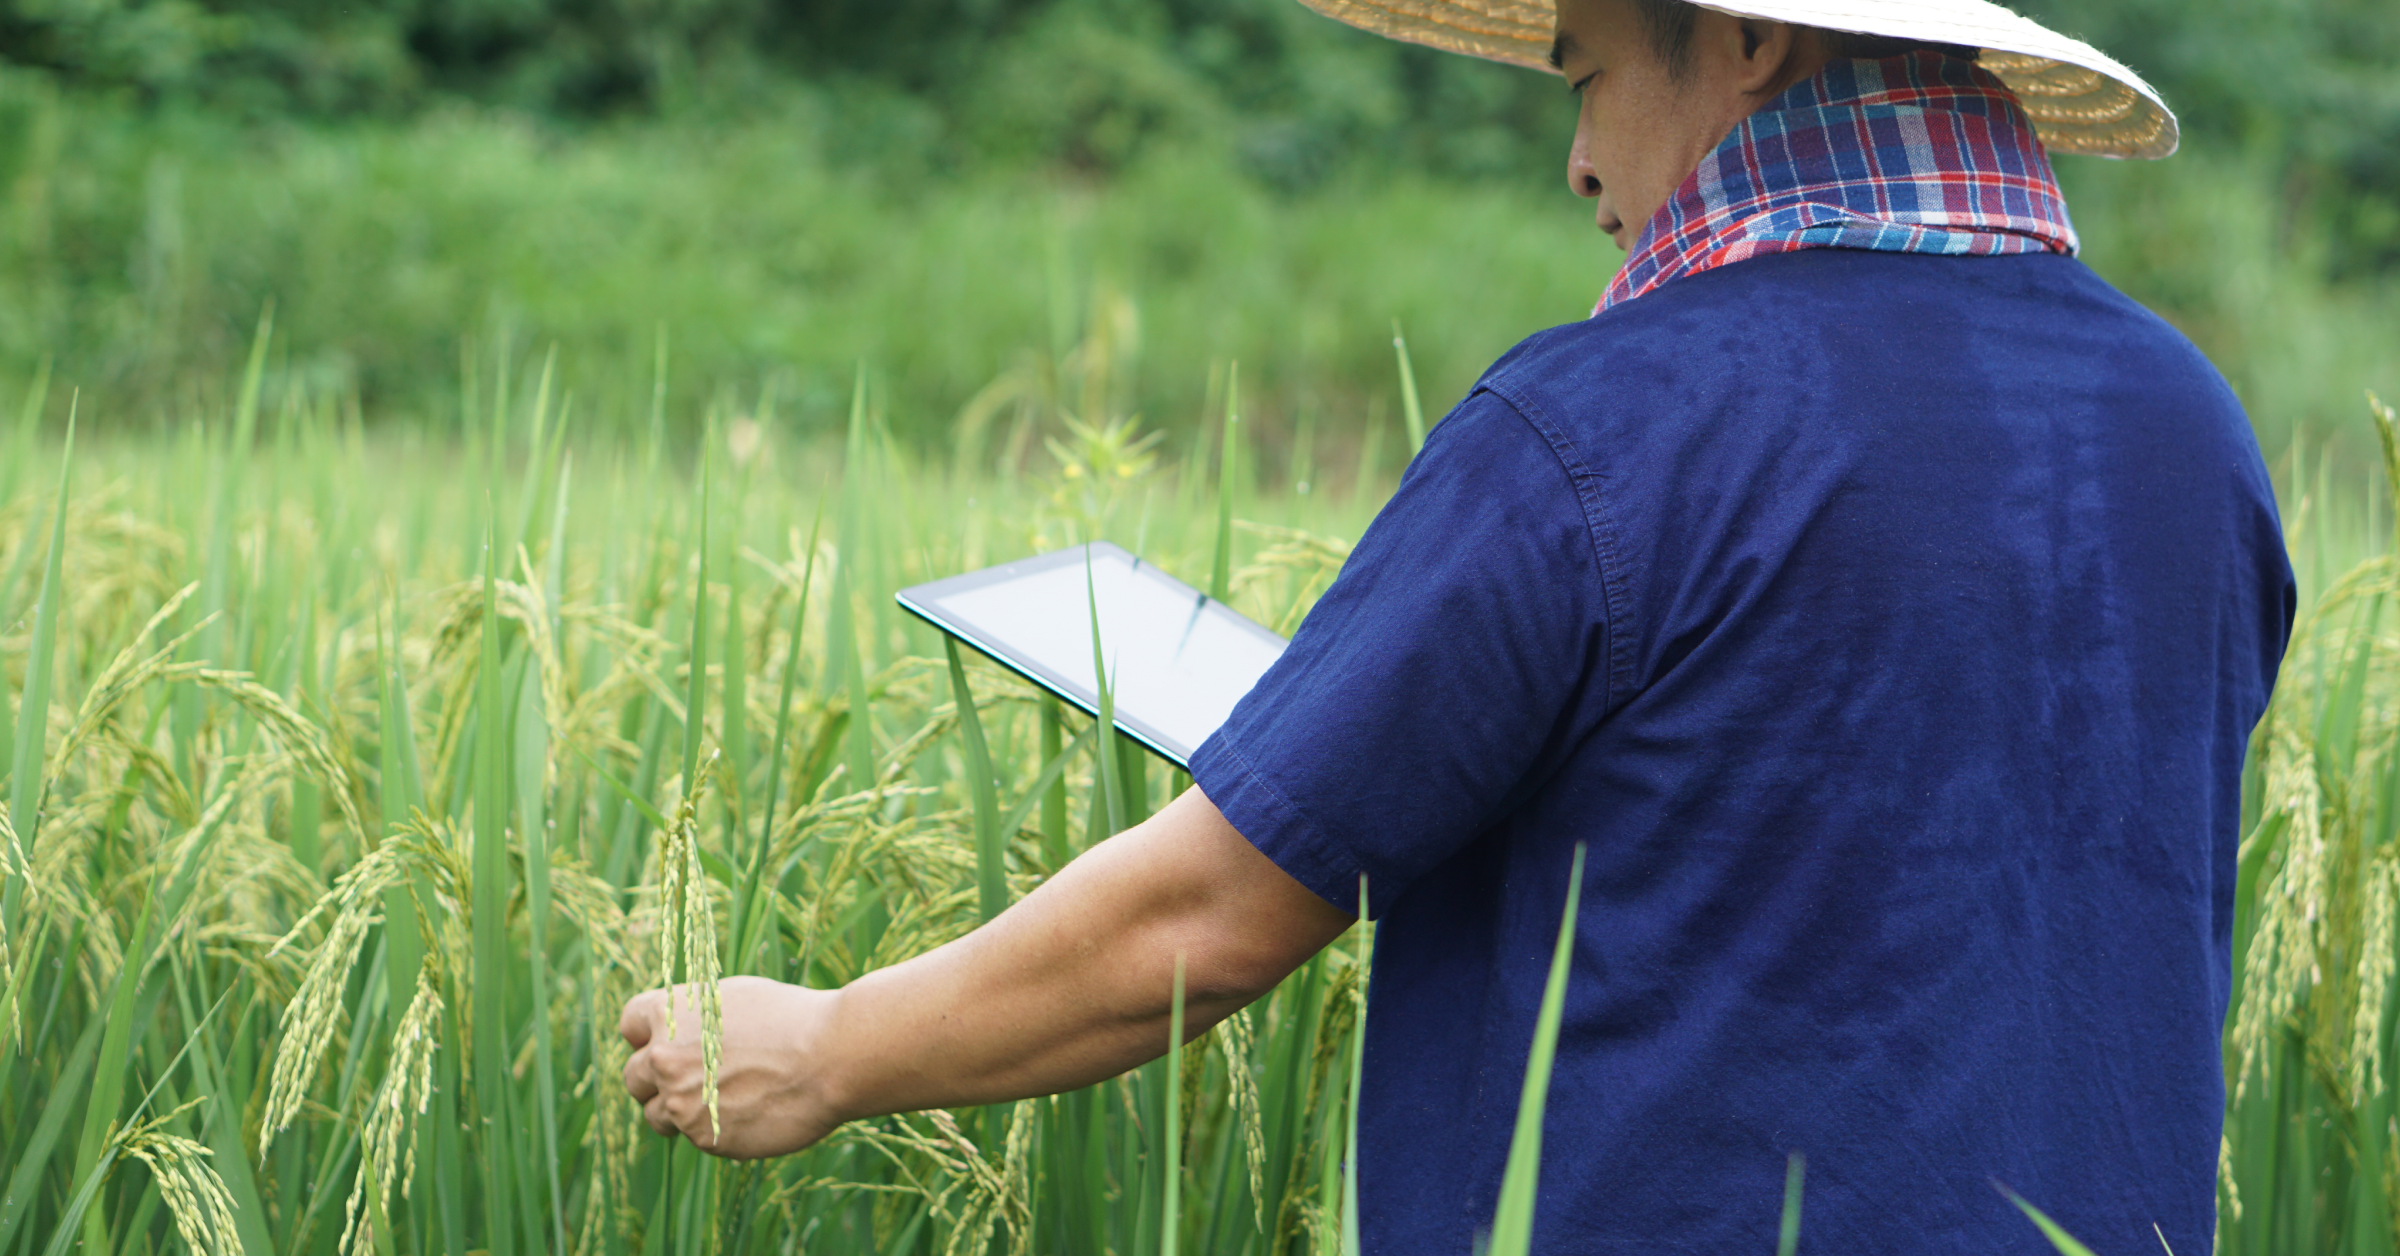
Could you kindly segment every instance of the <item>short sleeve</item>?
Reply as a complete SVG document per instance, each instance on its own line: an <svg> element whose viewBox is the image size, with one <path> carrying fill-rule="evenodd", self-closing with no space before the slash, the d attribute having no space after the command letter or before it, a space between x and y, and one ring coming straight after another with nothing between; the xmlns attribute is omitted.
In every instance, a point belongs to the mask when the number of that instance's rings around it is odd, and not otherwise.
<svg viewBox="0 0 2400 1256"><path fill-rule="evenodd" d="M1479 390L1440 424L1286 651L1190 761L1194 781L1237 829L1288 874L1338 907L1358 909L1360 874L1367 876L1373 915L1515 807L1580 707L1606 703L1606 599L1590 528L1574 483L1550 444L1504 398Z"/></svg>

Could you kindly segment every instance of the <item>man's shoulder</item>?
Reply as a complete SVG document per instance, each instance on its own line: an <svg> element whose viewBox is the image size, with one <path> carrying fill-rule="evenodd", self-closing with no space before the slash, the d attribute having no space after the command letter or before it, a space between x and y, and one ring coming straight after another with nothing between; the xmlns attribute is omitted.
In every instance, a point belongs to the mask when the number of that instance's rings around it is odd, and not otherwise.
<svg viewBox="0 0 2400 1256"><path fill-rule="evenodd" d="M1577 427L1621 418L1648 425L1665 409L1707 408L1732 396L1753 408L1795 388L1870 389L1896 371L1952 375L1965 363L1987 360L2013 373L2058 378L2132 374L2166 390L2231 406L2231 395L2214 369L2179 331L2073 258L2044 254L1980 258L1816 248L1750 259L1683 278L1586 319L1535 333L1497 360L1478 383L1529 414L1573 416Z"/></svg>

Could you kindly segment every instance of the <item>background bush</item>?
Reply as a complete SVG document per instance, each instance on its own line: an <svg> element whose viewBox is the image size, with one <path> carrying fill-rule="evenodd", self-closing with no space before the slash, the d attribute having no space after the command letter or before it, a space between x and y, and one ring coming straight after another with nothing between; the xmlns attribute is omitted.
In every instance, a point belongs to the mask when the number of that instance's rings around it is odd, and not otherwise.
<svg viewBox="0 0 2400 1256"><path fill-rule="evenodd" d="M1202 408L1212 365L1240 358L1269 438L1307 420L1348 441L1397 404L1386 329L1402 321L1433 399L1455 399L1496 353L1531 331L1580 316L1618 259L1559 185L1572 107L1554 78L1369 38L1284 0L416 0L369 6L290 0L0 0L0 384L52 367L87 392L104 424L172 422L225 380L268 300L283 310L279 372L357 400L376 421L451 422L465 342L486 356L559 350L591 423L637 422L660 328L672 343L670 422L691 423L711 400L773 398L794 422L828 425L863 365L902 435L922 440L996 377L1037 367L1097 303L1124 301L1138 314L1126 398L1153 423L1181 427ZM2391 281L2400 252L2400 9L2363 0L2040 0L2031 10L2148 72L2183 115L2186 152L2165 164L2060 160L2089 262L2189 332L2233 379L2273 449L2294 426L2358 434L2359 389L2395 383L2379 360L2400 337Z"/></svg>

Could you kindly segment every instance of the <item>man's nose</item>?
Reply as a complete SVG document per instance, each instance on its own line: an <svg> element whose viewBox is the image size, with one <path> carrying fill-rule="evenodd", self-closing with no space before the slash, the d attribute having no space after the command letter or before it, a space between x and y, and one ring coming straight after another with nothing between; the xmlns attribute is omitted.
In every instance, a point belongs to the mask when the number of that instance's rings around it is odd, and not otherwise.
<svg viewBox="0 0 2400 1256"><path fill-rule="evenodd" d="M1567 178L1572 193L1585 199L1596 198L1602 190L1602 184L1589 158L1587 141L1584 133L1580 127L1570 149L1567 167Z"/></svg>

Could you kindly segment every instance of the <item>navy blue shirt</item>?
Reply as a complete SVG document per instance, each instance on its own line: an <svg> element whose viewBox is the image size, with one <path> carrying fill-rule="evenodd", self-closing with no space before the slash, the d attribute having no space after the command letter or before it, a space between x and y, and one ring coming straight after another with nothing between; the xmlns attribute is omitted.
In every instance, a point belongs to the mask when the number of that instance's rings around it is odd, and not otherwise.
<svg viewBox="0 0 2400 1256"><path fill-rule="evenodd" d="M1589 858L1547 1122L1534 1246L1555 1253L1771 1252L1788 1152L1809 1157L1801 1251L1850 1255L2050 1251L1993 1185L2005 1183L2103 1252L2211 1250L2241 762L2288 635L2295 600L2269 480L2238 402L2189 342L2071 259L1813 251L1758 258L1690 277L1513 349L1439 427L1281 660L1192 761L1194 779L1242 833L1312 891L1353 911L1364 872L1377 918L1360 1129L1361 1217L1369 1253L1466 1253L1492 1215L1574 847Z"/></svg>

